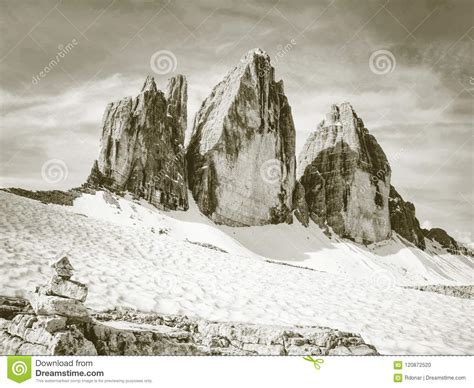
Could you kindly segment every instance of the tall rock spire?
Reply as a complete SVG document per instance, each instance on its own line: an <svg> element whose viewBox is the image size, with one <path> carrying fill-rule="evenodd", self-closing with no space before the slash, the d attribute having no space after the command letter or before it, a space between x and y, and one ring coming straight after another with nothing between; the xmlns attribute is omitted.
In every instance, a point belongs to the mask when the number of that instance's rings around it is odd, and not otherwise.
<svg viewBox="0 0 474 388"><path fill-rule="evenodd" d="M187 209L188 205L184 145L184 136L186 121L187 87L185 76L178 75L169 81L167 96L157 88L153 77L147 77L139 95L134 98L128 97L107 106L103 119L101 143L99 156L92 169L87 183L96 186L103 186L113 190L129 191L157 206L169 209Z"/></svg>
<svg viewBox="0 0 474 388"><path fill-rule="evenodd" d="M384 152L375 139L364 126L363 120L358 117L349 103L333 105L315 132L310 135L299 157L298 172L299 181L304 188L306 201L310 217L322 227L331 227L336 234L360 242L373 242L387 239L391 234L391 228L388 202L390 189L391 169Z"/></svg>
<svg viewBox="0 0 474 388"><path fill-rule="evenodd" d="M272 223L287 222L291 220L292 194L295 183L295 130L290 107L284 92L282 81L276 82L274 78L274 69L271 65L269 56L261 50L257 49L248 52L239 63L212 91L203 103L195 118L193 130L187 153L188 175L190 188L201 211L218 223L234 226L259 225Z"/></svg>
<svg viewBox="0 0 474 388"><path fill-rule="evenodd" d="M157 92L158 90L155 83L154 78L151 76L147 76L141 90L141 92L149 91L152 92Z"/></svg>
<svg viewBox="0 0 474 388"><path fill-rule="evenodd" d="M168 116L173 117L176 121L177 135L180 143L184 143L184 138L187 125L187 85L186 78L182 75L178 75L171 78L168 83L165 96L168 103Z"/></svg>

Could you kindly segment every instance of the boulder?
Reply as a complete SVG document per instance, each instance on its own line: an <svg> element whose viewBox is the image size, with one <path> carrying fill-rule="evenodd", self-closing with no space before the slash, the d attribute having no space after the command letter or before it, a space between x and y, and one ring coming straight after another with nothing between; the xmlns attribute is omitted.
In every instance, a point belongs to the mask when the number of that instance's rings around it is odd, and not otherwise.
<svg viewBox="0 0 474 388"><path fill-rule="evenodd" d="M41 315L58 315L73 318L80 318L84 319L88 318L89 314L87 309L80 301L56 296L51 296L40 293L35 293L30 301L36 314Z"/></svg>
<svg viewBox="0 0 474 388"><path fill-rule="evenodd" d="M85 302L88 292L87 286L79 282L70 280L64 279L58 276L53 276L48 285L46 292L49 295L53 295L77 300L81 302Z"/></svg>
<svg viewBox="0 0 474 388"><path fill-rule="evenodd" d="M59 277L61 277L65 279L69 279L73 274L74 269L69 261L68 257L63 254L60 254L54 259L52 264L51 265L51 266L55 271Z"/></svg>
<svg viewBox="0 0 474 388"><path fill-rule="evenodd" d="M66 318L57 316L53 317L43 317L26 314L19 314L5 325L0 326L0 355L75 355L90 356L97 355L96 349L93 343L86 338L81 330L74 324L68 324Z"/></svg>
<svg viewBox="0 0 474 388"><path fill-rule="evenodd" d="M193 196L202 212L217 223L232 226L247 226L291 222L292 196L295 183L295 130L290 106L285 95L282 81L276 83L269 56L258 48L247 53L236 67L228 73L222 82L215 86L211 93L204 101L194 120L194 125L186 156L188 168L188 180Z"/></svg>
<svg viewBox="0 0 474 388"><path fill-rule="evenodd" d="M80 330L73 326L70 326L68 330L56 333L48 347L50 354L59 355L91 356L99 355L93 343L84 337L84 334Z"/></svg>

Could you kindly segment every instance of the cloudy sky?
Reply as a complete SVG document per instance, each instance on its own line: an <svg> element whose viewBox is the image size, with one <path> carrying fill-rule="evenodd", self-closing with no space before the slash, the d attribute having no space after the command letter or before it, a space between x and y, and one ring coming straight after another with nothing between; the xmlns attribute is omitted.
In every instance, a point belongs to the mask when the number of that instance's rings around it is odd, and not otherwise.
<svg viewBox="0 0 474 388"><path fill-rule="evenodd" d="M168 78L176 73L186 74L189 84L189 124L204 98L249 49L259 47L269 53L276 68L276 77L283 79L296 124L298 150L332 103L349 101L386 152L393 169L392 182L405 199L415 203L418 217L425 226L440 226L465 242L473 238L473 98L474 94L472 4L471 0L381 0L367 1L345 0L228 1L64 0L0 0L0 96L1 102L0 185L40 189L68 188L80 185L85 179L98 152L102 115L107 102L138 93L147 74L154 75L159 88L164 88ZM42 167L51 160L60 160L68 171L58 183L42 180ZM171 58L170 67L162 58L167 55Z"/></svg>

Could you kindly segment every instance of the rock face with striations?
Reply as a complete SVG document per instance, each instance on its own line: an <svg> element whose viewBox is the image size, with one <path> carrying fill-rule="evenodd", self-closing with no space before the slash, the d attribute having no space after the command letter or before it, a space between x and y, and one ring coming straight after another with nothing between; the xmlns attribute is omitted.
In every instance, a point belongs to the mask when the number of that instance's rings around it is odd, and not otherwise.
<svg viewBox="0 0 474 388"><path fill-rule="evenodd" d="M410 202L405 202L398 192L391 185L390 190L389 205L391 229L421 249L425 249L425 241L423 233L418 220L415 215L415 206Z"/></svg>
<svg viewBox="0 0 474 388"><path fill-rule="evenodd" d="M128 97L108 105L104 114L100 153L97 161L95 162L87 183L94 186L103 186L114 190L123 191L127 190L157 206L168 209L180 209L184 210L188 208L184 144L184 139L187 116L187 84L184 76L179 75L170 79L166 93L158 90L152 77L147 77L140 94L135 98Z"/></svg>
<svg viewBox="0 0 474 388"><path fill-rule="evenodd" d="M391 231L388 198L389 200L391 170L385 154L375 139L368 131L349 103L344 103L338 106L334 104L315 132L310 135L299 157L298 178L302 186L311 219L324 228L329 227L338 235L360 242L369 243L384 240L390 237Z"/></svg>
<svg viewBox="0 0 474 388"><path fill-rule="evenodd" d="M274 78L274 69L271 65L269 56L258 48L247 53L240 62L213 90L203 103L195 118L193 131L188 148L187 157L189 186L201 211L217 223L235 226L261 225L272 223L291 222L292 195L295 183L295 130L290 107L284 92L282 81L276 82Z"/></svg>

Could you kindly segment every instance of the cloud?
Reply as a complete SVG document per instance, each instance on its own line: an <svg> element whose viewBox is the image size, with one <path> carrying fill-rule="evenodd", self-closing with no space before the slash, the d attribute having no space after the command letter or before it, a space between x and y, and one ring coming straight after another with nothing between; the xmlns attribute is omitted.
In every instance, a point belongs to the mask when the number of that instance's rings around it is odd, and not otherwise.
<svg viewBox="0 0 474 388"><path fill-rule="evenodd" d="M474 249L474 243L472 239L472 234L470 233L472 232L455 230L452 237L457 241L461 243L471 249Z"/></svg>
<svg viewBox="0 0 474 388"><path fill-rule="evenodd" d="M432 227L432 225L430 221L428 220L426 220L422 222L421 227L424 229L428 229L429 231Z"/></svg>
<svg viewBox="0 0 474 388"><path fill-rule="evenodd" d="M80 184L87 174L97 153L101 130L100 126L105 107L110 102L126 96L138 94L143 79L129 78L116 74L85 86L71 88L58 95L32 95L20 96L5 90L0 90L3 114L0 136L1 140L0 171L3 185L7 181L14 184L14 178L28 182L27 187L42 188L52 188L41 179L40 166L50 158L58 158L65 161L70 170L69 180L61 183L61 189Z"/></svg>

